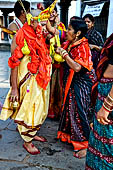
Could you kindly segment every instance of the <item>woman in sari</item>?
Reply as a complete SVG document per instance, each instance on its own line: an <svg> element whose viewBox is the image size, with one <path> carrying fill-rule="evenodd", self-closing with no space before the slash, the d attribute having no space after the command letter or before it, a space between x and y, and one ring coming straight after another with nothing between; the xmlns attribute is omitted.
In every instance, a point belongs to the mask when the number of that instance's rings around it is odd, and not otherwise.
<svg viewBox="0 0 113 170"><path fill-rule="evenodd" d="M90 109L90 98L92 83L92 76L93 76L91 71L93 67L92 68L91 54L89 46L88 41L85 37L85 36L87 32L87 26L85 22L81 19L77 19L75 20L71 20L68 29L67 33L67 37L68 41L65 44L63 48L57 48L56 52L61 54L60 55L66 60L63 64L63 69L64 74L63 78L63 82L64 88L63 86L64 97L62 109L62 113L59 126L57 138L64 142L67 142L72 144L74 148L74 156L79 157L83 157L86 155L86 151L88 144L89 132L90 130L88 118L88 113ZM79 156L75 155L78 154Z"/></svg>
<svg viewBox="0 0 113 170"><path fill-rule="evenodd" d="M104 43L102 35L96 30L94 26L95 22L94 17L90 14L86 14L83 18L85 21L87 25L88 29L87 33L88 35L88 41L90 45L92 57L93 65L93 67L95 70L99 61L100 52L102 48Z"/></svg>
<svg viewBox="0 0 113 170"><path fill-rule="evenodd" d="M93 129L91 131L89 139L89 144L87 153L86 164L86 170L112 170L113 168L113 34L111 34L111 36L107 39L101 52L99 65L98 63L96 74L97 72L97 81L93 86L92 90L92 94L93 104L96 101L94 117L93 125ZM97 94L97 97L95 97L95 94Z"/></svg>

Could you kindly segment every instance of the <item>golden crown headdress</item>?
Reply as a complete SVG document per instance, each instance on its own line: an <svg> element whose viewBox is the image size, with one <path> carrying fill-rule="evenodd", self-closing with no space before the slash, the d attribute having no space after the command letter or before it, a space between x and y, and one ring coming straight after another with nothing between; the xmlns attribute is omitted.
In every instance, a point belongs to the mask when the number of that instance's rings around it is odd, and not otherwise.
<svg viewBox="0 0 113 170"><path fill-rule="evenodd" d="M32 20L36 20L41 21L49 19L51 14L53 11L58 0L56 0L46 9L42 11L41 11L39 15L34 17L29 13L27 15L27 13L21 0L18 0L18 1L23 8L23 9L26 14L27 19L28 23L28 25L30 25L30 21Z"/></svg>

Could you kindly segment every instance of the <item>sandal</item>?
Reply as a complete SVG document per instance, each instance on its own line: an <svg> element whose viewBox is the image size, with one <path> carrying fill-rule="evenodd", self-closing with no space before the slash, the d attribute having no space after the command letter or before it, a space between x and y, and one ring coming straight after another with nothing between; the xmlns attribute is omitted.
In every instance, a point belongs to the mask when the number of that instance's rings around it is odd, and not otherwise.
<svg viewBox="0 0 113 170"><path fill-rule="evenodd" d="M24 150L25 148L27 152L33 155L40 154L40 152L37 148L37 151L31 152L33 151L29 151L29 149L24 145L26 144L23 144ZM32 148L35 147L33 144L31 144Z"/></svg>

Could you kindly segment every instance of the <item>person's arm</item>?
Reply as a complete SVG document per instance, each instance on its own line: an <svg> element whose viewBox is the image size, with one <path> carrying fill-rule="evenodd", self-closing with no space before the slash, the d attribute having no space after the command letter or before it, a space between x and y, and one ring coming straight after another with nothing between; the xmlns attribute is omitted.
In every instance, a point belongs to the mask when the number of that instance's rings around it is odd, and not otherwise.
<svg viewBox="0 0 113 170"><path fill-rule="evenodd" d="M10 101L13 102L16 100L17 102L19 98L19 94L17 84L18 69L18 67L14 67L16 68L11 69L11 78L10 76L11 86L12 87L11 90ZM13 54L16 47L17 47L16 42L16 37L14 37L11 45L11 56Z"/></svg>
<svg viewBox="0 0 113 170"><path fill-rule="evenodd" d="M16 31L15 32L19 29L18 28L16 24L12 22L12 23L9 24L8 29L12 31ZM9 34L9 42L11 45L12 41L14 35Z"/></svg>
<svg viewBox="0 0 113 170"><path fill-rule="evenodd" d="M69 55L66 55L65 58L65 60L70 67L71 68L76 72L79 72L81 70L82 66L78 63L76 62L72 59L71 59Z"/></svg>
<svg viewBox="0 0 113 170"><path fill-rule="evenodd" d="M49 33L51 33L53 35L59 35L59 32L56 28L52 27L50 21L48 19L46 26L47 29Z"/></svg>
<svg viewBox="0 0 113 170"><path fill-rule="evenodd" d="M110 120L109 121L108 117L110 113L113 109L113 84L112 87L108 95L104 100L103 104L101 108L97 114L97 119L101 124L105 125L109 124Z"/></svg>
<svg viewBox="0 0 113 170"><path fill-rule="evenodd" d="M62 48L58 47L56 51L58 53L62 56L63 60L64 58L65 60L71 69L72 68L75 72L79 72L81 70L82 66L78 63L76 62L72 59L71 58L67 52L67 51Z"/></svg>
<svg viewBox="0 0 113 170"><path fill-rule="evenodd" d="M96 44L91 44L93 43L89 44L90 45L90 49L94 49L98 51L102 51L101 50L104 44L104 41L102 35L98 32L96 30L95 34L97 38L98 36L97 42L96 40Z"/></svg>
<svg viewBox="0 0 113 170"><path fill-rule="evenodd" d="M18 29L17 25L14 23L10 23L12 24L9 24L8 28L13 31L17 31Z"/></svg>
<svg viewBox="0 0 113 170"><path fill-rule="evenodd" d="M95 45L91 44L89 44L91 50L94 49L98 51L101 51L102 47L100 46Z"/></svg>

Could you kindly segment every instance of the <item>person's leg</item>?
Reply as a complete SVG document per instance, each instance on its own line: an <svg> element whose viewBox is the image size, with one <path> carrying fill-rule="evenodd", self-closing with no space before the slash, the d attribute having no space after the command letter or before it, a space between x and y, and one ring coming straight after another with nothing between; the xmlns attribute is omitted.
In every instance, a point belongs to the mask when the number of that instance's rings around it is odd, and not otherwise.
<svg viewBox="0 0 113 170"><path fill-rule="evenodd" d="M18 125L18 130L20 134L24 141L23 147L27 150L26 151L30 153L31 154L36 155L34 154L39 154L40 153L39 149L38 149L33 145L32 140L33 140L35 135L36 135L37 131L38 130L29 129L21 125Z"/></svg>
<svg viewBox="0 0 113 170"><path fill-rule="evenodd" d="M33 140L43 142L47 142L47 139L45 137L36 135L37 136L34 136ZM18 127L16 127L16 131L19 132Z"/></svg>

